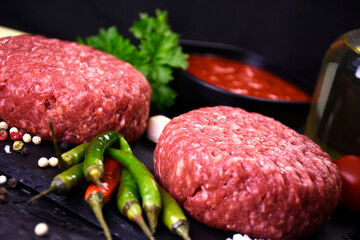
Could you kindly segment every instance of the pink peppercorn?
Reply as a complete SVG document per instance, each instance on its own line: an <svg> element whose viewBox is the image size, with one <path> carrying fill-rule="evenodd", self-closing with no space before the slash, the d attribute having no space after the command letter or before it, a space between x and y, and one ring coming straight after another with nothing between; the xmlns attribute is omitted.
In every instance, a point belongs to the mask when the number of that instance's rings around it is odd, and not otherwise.
<svg viewBox="0 0 360 240"><path fill-rule="evenodd" d="M8 135L7 131L5 130L0 130L0 141L5 141L7 139Z"/></svg>
<svg viewBox="0 0 360 240"><path fill-rule="evenodd" d="M10 135L10 139L13 141L18 141L22 140L22 137L20 133L18 132L11 132Z"/></svg>

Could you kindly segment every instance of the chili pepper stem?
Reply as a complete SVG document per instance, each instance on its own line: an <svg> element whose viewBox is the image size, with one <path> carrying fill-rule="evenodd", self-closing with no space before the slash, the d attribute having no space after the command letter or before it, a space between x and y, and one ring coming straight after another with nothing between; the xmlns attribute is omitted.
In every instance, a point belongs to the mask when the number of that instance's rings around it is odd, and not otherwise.
<svg viewBox="0 0 360 240"><path fill-rule="evenodd" d="M52 135L53 143L56 155L56 156L58 159L60 168L65 168L66 163L65 162L62 158L59 145L58 145L55 133L53 126L52 120L50 118L48 121L49 125Z"/></svg>
<svg viewBox="0 0 360 240"><path fill-rule="evenodd" d="M147 217L150 228L152 233L155 233L156 227L157 227L158 217L161 210L162 209L155 205L144 205L143 207Z"/></svg>
<svg viewBox="0 0 360 240"><path fill-rule="evenodd" d="M55 185L51 185L49 188L40 193L29 199L27 203L31 203L40 198L55 190L56 188L56 186Z"/></svg>
<svg viewBox="0 0 360 240"><path fill-rule="evenodd" d="M142 211L140 205L135 204L131 204L129 209L126 212L126 214L131 221L133 221L138 224L138 225L149 239L152 240L154 240L154 238L151 231L146 224L142 216L142 215L137 214ZM141 209L138 209L139 208Z"/></svg>
<svg viewBox="0 0 360 240"><path fill-rule="evenodd" d="M111 240L112 239L110 231L107 225L102 212L102 207L105 200L104 199L102 196L99 196L100 194L93 193L95 194L91 194L88 199L87 202L94 213L103 230L107 240Z"/></svg>

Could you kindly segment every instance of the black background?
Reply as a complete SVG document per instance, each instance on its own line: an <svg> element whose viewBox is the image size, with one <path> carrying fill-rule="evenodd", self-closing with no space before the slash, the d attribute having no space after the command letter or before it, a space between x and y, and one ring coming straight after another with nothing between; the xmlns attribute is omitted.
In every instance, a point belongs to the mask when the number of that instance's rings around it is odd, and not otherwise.
<svg viewBox="0 0 360 240"><path fill-rule="evenodd" d="M10 27L35 34L40 34L50 37L54 37L66 40L75 40L78 35L84 37L97 34L100 27L117 26L120 33L126 37L130 37L129 28L134 20L138 19L139 12L146 12L153 16L155 8L168 10L170 23L173 30L181 35L183 39L201 40L231 44L253 51L273 60L294 73L315 83L322 59L327 48L337 37L346 32L360 26L360 1L354 0L343 1L337 0L297 0L247 0L136 0L131 1L117 0L80 0L76 1L44 0L35 1L25 0L1 0L0 25Z"/></svg>

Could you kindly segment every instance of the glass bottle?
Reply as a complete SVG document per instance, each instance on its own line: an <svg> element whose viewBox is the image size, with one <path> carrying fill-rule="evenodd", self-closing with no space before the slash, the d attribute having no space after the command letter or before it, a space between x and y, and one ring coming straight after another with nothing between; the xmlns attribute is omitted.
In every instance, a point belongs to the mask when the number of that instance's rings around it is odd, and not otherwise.
<svg viewBox="0 0 360 240"><path fill-rule="evenodd" d="M305 130L305 134L311 138L322 147L323 150L329 153L334 160L346 154L360 155L360 28L344 34L335 41L327 51L323 60L308 117Z"/></svg>

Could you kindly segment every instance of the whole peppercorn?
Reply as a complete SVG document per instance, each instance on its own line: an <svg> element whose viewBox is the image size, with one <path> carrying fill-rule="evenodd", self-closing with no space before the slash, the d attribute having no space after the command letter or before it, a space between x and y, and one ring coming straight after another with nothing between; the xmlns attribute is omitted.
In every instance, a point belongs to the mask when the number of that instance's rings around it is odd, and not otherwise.
<svg viewBox="0 0 360 240"><path fill-rule="evenodd" d="M7 193L7 189L4 187L0 187L0 195L5 195Z"/></svg>
<svg viewBox="0 0 360 240"><path fill-rule="evenodd" d="M16 132L18 132L18 129L15 127L11 127L9 131L9 133Z"/></svg>
<svg viewBox="0 0 360 240"><path fill-rule="evenodd" d="M35 226L34 231L37 236L44 236L48 234L49 228L47 224L45 223L39 223Z"/></svg>
<svg viewBox="0 0 360 240"><path fill-rule="evenodd" d="M0 141L5 141L7 139L8 135L7 131L3 129L1 130L0 131Z"/></svg>
<svg viewBox="0 0 360 240"><path fill-rule="evenodd" d="M26 133L25 133L22 138L22 139L24 142L25 143L30 143L32 140L32 138L30 134Z"/></svg>
<svg viewBox="0 0 360 240"><path fill-rule="evenodd" d="M52 157L48 159L49 163L50 166L53 167L57 167L58 165L58 159L56 157Z"/></svg>
<svg viewBox="0 0 360 240"><path fill-rule="evenodd" d="M22 140L22 137L19 132L11 132L10 135L10 139L13 141L18 141Z"/></svg>
<svg viewBox="0 0 360 240"><path fill-rule="evenodd" d="M5 187L0 187L0 203L4 203L6 202L6 198L7 190Z"/></svg>
<svg viewBox="0 0 360 240"><path fill-rule="evenodd" d="M2 121L0 123L0 129L7 130L8 128L8 124L6 122Z"/></svg>
<svg viewBox="0 0 360 240"><path fill-rule="evenodd" d="M0 203L4 203L6 202L6 198L7 190L5 187L0 187Z"/></svg>
<svg viewBox="0 0 360 240"><path fill-rule="evenodd" d="M29 152L28 147L24 146L23 146L20 153L22 154L20 155L24 155L24 156L29 154Z"/></svg>
<svg viewBox="0 0 360 240"><path fill-rule="evenodd" d="M22 149L24 145L25 144L21 141L15 141L13 144L13 150L17 152L21 152Z"/></svg>
<svg viewBox="0 0 360 240"><path fill-rule="evenodd" d="M1 193L0 198L0 203L5 203L6 201L6 195L2 195Z"/></svg>
<svg viewBox="0 0 360 240"><path fill-rule="evenodd" d="M62 141L60 144L60 149L65 150L67 150L68 149L70 145L69 142L65 141Z"/></svg>
<svg viewBox="0 0 360 240"><path fill-rule="evenodd" d="M41 157L38 161L38 166L42 168L47 167L49 164L48 159L44 157Z"/></svg>
<svg viewBox="0 0 360 240"><path fill-rule="evenodd" d="M41 142L41 138L38 136L34 136L32 137L32 141L35 145L39 145Z"/></svg>
<svg viewBox="0 0 360 240"><path fill-rule="evenodd" d="M0 185L5 184L7 181L7 177L4 175L0 175Z"/></svg>

